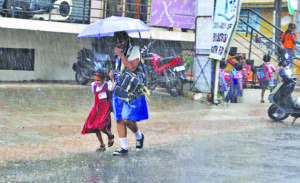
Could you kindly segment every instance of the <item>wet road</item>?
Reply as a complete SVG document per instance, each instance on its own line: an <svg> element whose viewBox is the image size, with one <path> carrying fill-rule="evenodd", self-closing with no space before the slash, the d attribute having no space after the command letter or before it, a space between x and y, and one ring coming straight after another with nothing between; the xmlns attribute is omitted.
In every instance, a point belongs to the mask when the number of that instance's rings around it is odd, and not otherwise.
<svg viewBox="0 0 300 183"><path fill-rule="evenodd" d="M266 111L269 104L259 104L259 90L245 90L246 96L242 104L236 104L215 106L205 104L185 98L173 98L162 92L157 92L152 95L149 103L150 119L139 124L142 131L145 135L145 148L139 151L134 148L135 143L133 135L129 134L129 155L124 157L112 157L112 151L119 146L117 139L114 146L103 153L94 153L98 145L95 135L79 135L84 121L93 103L93 97L90 92L90 88L76 85L50 84L0 84L0 176L0 182L256 182L300 182L300 159L298 155L300 148L300 121L293 126L289 126L293 118L289 118L283 123L276 123L269 120ZM115 124L112 131L116 133Z"/></svg>

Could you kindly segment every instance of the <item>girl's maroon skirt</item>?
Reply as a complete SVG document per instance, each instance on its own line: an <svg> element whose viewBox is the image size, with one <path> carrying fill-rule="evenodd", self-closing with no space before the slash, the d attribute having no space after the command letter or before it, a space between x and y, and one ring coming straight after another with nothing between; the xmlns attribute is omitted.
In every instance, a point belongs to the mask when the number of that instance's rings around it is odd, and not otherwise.
<svg viewBox="0 0 300 183"><path fill-rule="evenodd" d="M102 99L98 99L97 95L95 95L95 103L86 120L83 128L81 133L83 134L88 133L93 133L101 131L105 129L106 130L109 132L111 131L111 117L110 112L111 112L110 108L110 104L108 100L106 98Z"/></svg>

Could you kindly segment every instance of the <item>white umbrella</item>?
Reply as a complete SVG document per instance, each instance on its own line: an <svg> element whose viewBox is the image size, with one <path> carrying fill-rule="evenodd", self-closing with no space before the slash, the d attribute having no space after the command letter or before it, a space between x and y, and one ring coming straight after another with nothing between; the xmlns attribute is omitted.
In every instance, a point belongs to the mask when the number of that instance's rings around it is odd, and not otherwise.
<svg viewBox="0 0 300 183"><path fill-rule="evenodd" d="M77 37L80 38L89 38L96 37L113 36L114 32L125 31L128 33L150 31L150 29L142 20L126 17L112 16L107 18L103 19L91 24L84 28L84 30L79 33Z"/></svg>

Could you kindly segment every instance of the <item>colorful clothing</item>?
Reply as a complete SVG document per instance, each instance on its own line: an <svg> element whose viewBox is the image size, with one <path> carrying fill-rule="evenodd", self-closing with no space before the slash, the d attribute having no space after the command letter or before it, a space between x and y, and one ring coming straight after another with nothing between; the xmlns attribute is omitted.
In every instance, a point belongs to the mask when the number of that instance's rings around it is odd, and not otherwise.
<svg viewBox="0 0 300 183"><path fill-rule="evenodd" d="M243 74L243 84L247 85L248 83L248 78L250 74L251 70L251 66L245 63L247 62L245 60L243 63L243 72L242 70Z"/></svg>
<svg viewBox="0 0 300 183"><path fill-rule="evenodd" d="M231 75L230 76L232 81L232 85L233 89L232 88L233 96L243 96L243 92L242 91L243 87L241 83L241 86L242 87L240 91L240 87L239 82L242 83L243 75L242 71L236 71L236 69L234 69L231 71Z"/></svg>
<svg viewBox="0 0 300 183"><path fill-rule="evenodd" d="M226 102L237 103L237 97L243 96L243 88L240 91L240 87L239 82L241 83L241 87L243 87L242 85L242 80L243 76L242 71L238 71L234 68L235 69L231 70L230 75L231 81L230 88L225 98L225 100Z"/></svg>
<svg viewBox="0 0 300 183"><path fill-rule="evenodd" d="M284 32L281 36L282 41L284 38L284 42L283 45L287 54L288 54L288 58L286 59L290 62L289 63L290 68L293 67L293 57L295 45L295 43L294 43L292 38L289 33ZM295 41L298 37L297 34L294 34Z"/></svg>
<svg viewBox="0 0 300 183"><path fill-rule="evenodd" d="M135 100L130 103L128 103L122 100L114 93L113 96L113 101L112 99L113 105L114 119L115 121L124 120L138 121L145 120L149 118L148 113L147 103L146 101L145 94L140 96ZM138 58L140 58L139 47L137 46L131 47L128 49L128 53L125 56L127 57L129 62ZM119 63L117 60L116 65L116 70L120 72L124 70L125 66L119 59ZM117 81L117 75L115 75L115 81Z"/></svg>
<svg viewBox="0 0 300 183"><path fill-rule="evenodd" d="M273 88L275 86L273 77L272 76L273 72L276 72L276 68L275 67L272 63L268 62L266 62L262 64L262 66L266 66L268 69L267 68L268 72L268 74L267 72L269 79L270 80L264 80L260 81L260 84L262 88L269 88L267 87Z"/></svg>
<svg viewBox="0 0 300 183"><path fill-rule="evenodd" d="M224 72L224 78L226 82L227 86L230 86L231 83L230 74L226 72Z"/></svg>
<svg viewBox="0 0 300 183"><path fill-rule="evenodd" d="M219 69L219 84L220 82L218 89L219 92L223 92L227 90L228 89L227 84L225 80L225 73L223 69Z"/></svg>
<svg viewBox="0 0 300 183"><path fill-rule="evenodd" d="M295 45L292 38L289 33L284 32L283 34L282 32L281 39L284 39L285 36L285 39L283 45L285 48L289 48L294 49L295 47ZM294 34L295 41L296 40L297 40L298 37L297 34Z"/></svg>
<svg viewBox="0 0 300 183"><path fill-rule="evenodd" d="M110 91L112 91L112 83L110 82L104 82L100 87L95 83L93 81L92 85L92 89L94 93L95 97L95 100L94 105L87 118L81 133L83 134L88 133L93 133L101 131L105 131L111 133L111 114L110 116L111 111L109 97L111 94L110 95Z"/></svg>

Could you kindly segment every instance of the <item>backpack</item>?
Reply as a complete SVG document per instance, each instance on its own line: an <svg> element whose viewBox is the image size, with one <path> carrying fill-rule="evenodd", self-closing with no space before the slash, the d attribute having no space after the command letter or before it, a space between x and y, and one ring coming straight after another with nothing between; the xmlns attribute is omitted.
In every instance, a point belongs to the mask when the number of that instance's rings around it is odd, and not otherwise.
<svg viewBox="0 0 300 183"><path fill-rule="evenodd" d="M129 69L124 69L126 70L118 74L118 79L115 84L114 93L122 100L128 103L130 103L138 98L139 96L144 95L145 95L146 91L144 83L143 75L141 73L133 72Z"/></svg>
<svg viewBox="0 0 300 183"><path fill-rule="evenodd" d="M258 80L258 81L269 80L271 79L271 72L270 74L268 66L264 65L261 66L263 67L258 67L256 72L256 76Z"/></svg>

